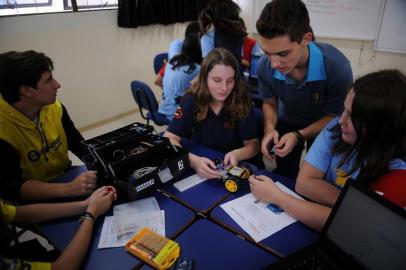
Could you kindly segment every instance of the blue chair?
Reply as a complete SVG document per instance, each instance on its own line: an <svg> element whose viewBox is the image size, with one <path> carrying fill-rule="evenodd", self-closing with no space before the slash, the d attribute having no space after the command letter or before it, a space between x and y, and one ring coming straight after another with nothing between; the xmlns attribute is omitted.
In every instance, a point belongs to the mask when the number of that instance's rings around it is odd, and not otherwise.
<svg viewBox="0 0 406 270"><path fill-rule="evenodd" d="M140 81L135 80L131 82L131 90L134 98L139 107L140 112L142 117L147 121L147 126L151 119L157 126L169 125L170 121L162 114L158 113L158 103L154 94L150 87L146 84ZM144 113L144 109L149 112L145 115Z"/></svg>
<svg viewBox="0 0 406 270"><path fill-rule="evenodd" d="M161 54L157 54L154 58L153 64L154 68L155 74L158 74L159 71L163 65L163 64L167 62L168 58L168 53L159 53Z"/></svg>

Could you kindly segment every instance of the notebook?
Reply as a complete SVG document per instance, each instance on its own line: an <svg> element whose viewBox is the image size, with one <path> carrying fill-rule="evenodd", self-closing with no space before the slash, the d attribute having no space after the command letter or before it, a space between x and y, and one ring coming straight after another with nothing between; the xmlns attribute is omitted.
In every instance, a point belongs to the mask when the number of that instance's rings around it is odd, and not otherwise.
<svg viewBox="0 0 406 270"><path fill-rule="evenodd" d="M342 192L317 241L313 244L286 257L275 264L269 266L265 269L314 269L350 269L406 269L406 211L389 202L381 196L357 183L347 184Z"/></svg>

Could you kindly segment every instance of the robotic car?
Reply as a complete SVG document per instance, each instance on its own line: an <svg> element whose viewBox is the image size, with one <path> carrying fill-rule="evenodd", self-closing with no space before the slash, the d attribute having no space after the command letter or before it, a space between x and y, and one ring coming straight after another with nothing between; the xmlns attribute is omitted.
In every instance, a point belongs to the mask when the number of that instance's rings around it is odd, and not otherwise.
<svg viewBox="0 0 406 270"><path fill-rule="evenodd" d="M233 193L238 191L242 189L243 187L248 185L248 179L252 174L252 170L249 166L243 165L239 166L229 166L231 167L225 169L224 172L223 176L223 180L225 187L228 191Z"/></svg>

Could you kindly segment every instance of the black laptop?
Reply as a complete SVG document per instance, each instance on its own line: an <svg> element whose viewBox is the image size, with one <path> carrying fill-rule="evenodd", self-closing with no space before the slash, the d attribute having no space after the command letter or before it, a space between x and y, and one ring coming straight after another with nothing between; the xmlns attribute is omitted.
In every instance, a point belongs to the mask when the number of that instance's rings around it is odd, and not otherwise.
<svg viewBox="0 0 406 270"><path fill-rule="evenodd" d="M381 196L357 183L347 184L342 192L317 241L313 244L286 257L280 261L267 267L266 269L383 269L387 270L394 269L406 269L406 211L388 201Z"/></svg>

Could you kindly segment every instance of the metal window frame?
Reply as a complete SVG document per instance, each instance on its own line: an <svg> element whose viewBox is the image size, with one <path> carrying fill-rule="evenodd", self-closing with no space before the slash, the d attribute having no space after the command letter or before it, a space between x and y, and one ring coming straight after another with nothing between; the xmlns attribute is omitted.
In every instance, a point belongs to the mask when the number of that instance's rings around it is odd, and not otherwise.
<svg viewBox="0 0 406 270"><path fill-rule="evenodd" d="M14 4L0 4L0 9L9 9L22 8L37 7L52 6L52 1L54 0L47 0L47 2L39 3L35 2L38 0L32 0L33 3L31 4L21 4L15 3L19 1L15 0L14 0ZM76 2L76 0L71 0L74 1Z"/></svg>
<svg viewBox="0 0 406 270"><path fill-rule="evenodd" d="M69 0L63 0L64 8L64 10L68 10L79 11L79 9L86 9L91 8L89 9L96 8L114 7L117 7L118 5L119 4L115 4L93 5L88 5L84 6L78 5L76 0L71 0L72 6L69 5ZM107 3L110 2L107 0L103 0Z"/></svg>

